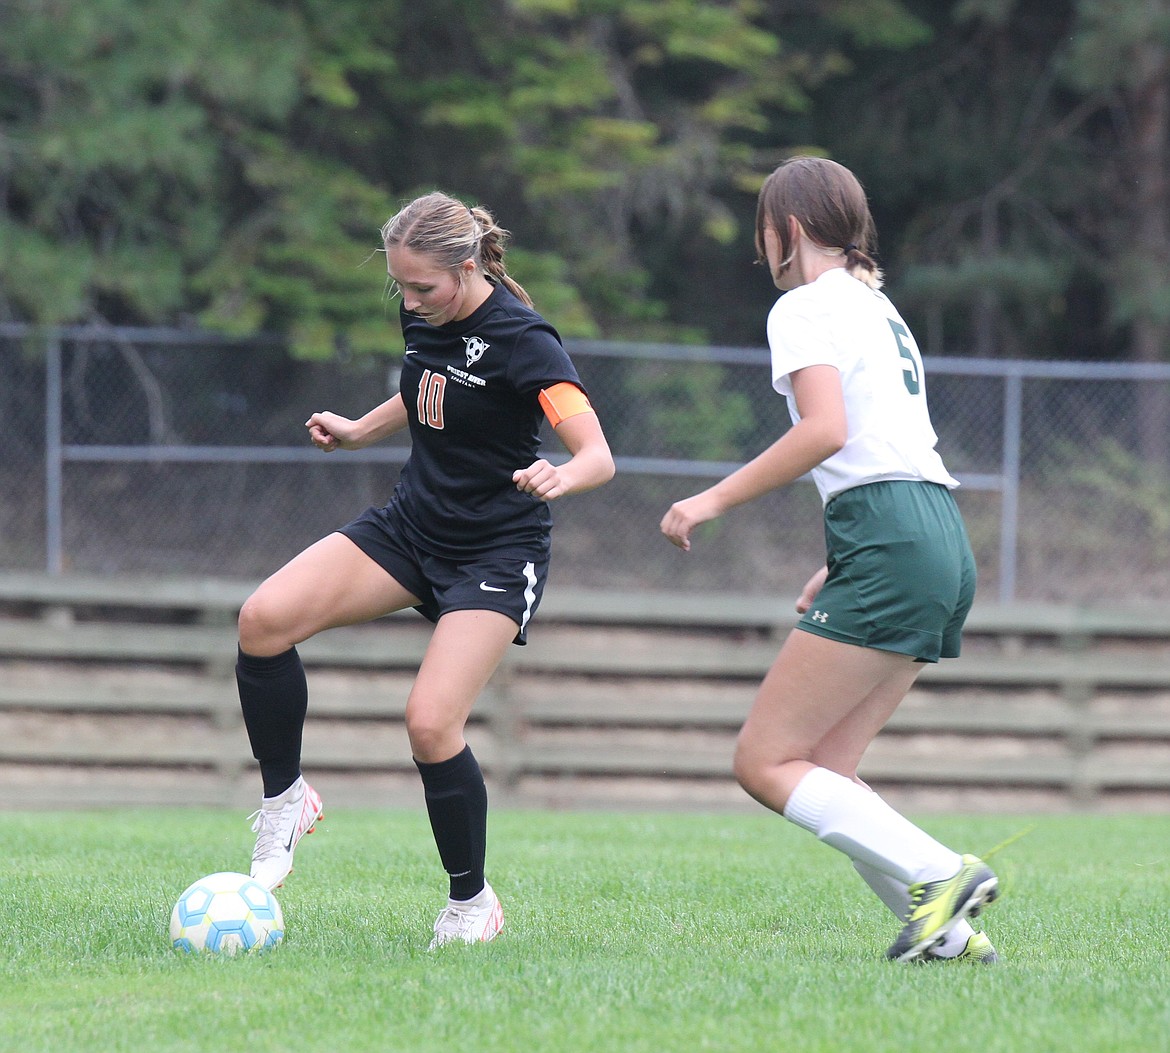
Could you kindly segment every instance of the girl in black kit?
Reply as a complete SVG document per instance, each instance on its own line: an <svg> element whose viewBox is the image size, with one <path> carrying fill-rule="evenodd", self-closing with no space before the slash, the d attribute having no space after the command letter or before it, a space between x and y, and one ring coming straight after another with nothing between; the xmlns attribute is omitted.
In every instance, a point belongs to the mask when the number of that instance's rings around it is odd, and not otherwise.
<svg viewBox="0 0 1170 1053"><path fill-rule="evenodd" d="M307 420L310 438L320 450L360 449L409 427L413 447L388 506L373 509L306 549L261 585L240 610L237 677L245 723L264 783L251 875L271 889L280 885L291 870L295 845L323 814L320 797L301 777L300 752L308 689L295 645L328 628L367 621L412 606L436 625L407 702L406 725L440 858L450 878L449 901L437 918L431 945L492 940L504 924L501 903L484 876L487 800L483 775L462 733L472 705L511 643L525 644L528 621L539 603L549 566L551 517L546 502L597 487L612 478L614 465L604 433L554 328L541 318L503 264L507 235L483 207L470 208L443 193L431 193L409 203L381 229L390 281L402 298L400 314L405 343L400 392L355 421L323 410ZM538 432L546 416L571 456L559 467L540 457Z"/></svg>

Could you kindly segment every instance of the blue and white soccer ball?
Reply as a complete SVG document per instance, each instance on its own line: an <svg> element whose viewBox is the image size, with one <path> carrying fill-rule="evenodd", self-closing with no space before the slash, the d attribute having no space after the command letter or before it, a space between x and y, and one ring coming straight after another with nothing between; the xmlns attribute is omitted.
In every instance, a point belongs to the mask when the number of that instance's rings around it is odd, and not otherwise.
<svg viewBox="0 0 1170 1053"><path fill-rule="evenodd" d="M284 922L280 905L268 889L247 875L220 871L195 881L181 895L175 904L170 918L170 935L174 948L187 952L234 955L241 952L256 952L275 946L284 938Z"/></svg>

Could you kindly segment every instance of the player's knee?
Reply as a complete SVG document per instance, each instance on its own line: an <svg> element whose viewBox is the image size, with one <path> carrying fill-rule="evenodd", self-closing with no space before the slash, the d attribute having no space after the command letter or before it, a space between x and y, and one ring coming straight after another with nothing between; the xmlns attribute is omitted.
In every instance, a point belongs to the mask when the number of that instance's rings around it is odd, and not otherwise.
<svg viewBox="0 0 1170 1053"><path fill-rule="evenodd" d="M408 705L405 720L407 732L413 756L424 763L445 759L461 748L462 727L444 716L439 710L419 705Z"/></svg>
<svg viewBox="0 0 1170 1053"><path fill-rule="evenodd" d="M240 647L247 654L260 655L278 653L293 645L282 615L280 605L270 602L261 590L251 595L241 608L238 618L238 628Z"/></svg>
<svg viewBox="0 0 1170 1053"><path fill-rule="evenodd" d="M736 745L733 757L733 773L738 783L749 795L756 797L765 769L758 754L741 738Z"/></svg>
<svg viewBox="0 0 1170 1053"><path fill-rule="evenodd" d="M775 800L778 788L787 779L788 764L807 761L807 756L790 742L771 742L764 744L754 740L752 735L742 733L737 741L732 763L733 773L740 786L751 796L766 803Z"/></svg>

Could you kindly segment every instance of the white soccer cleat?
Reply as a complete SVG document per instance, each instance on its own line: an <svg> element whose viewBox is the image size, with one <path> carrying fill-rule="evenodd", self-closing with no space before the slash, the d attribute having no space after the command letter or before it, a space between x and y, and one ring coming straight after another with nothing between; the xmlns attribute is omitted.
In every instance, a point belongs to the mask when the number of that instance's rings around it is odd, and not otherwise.
<svg viewBox="0 0 1170 1053"><path fill-rule="evenodd" d="M322 798L301 776L291 786L276 798L263 798L261 808L247 818L254 819L252 830L257 836L251 864L250 876L271 891L280 886L292 870L293 856L297 844L304 835L313 831L317 821L323 817Z"/></svg>
<svg viewBox="0 0 1170 1053"><path fill-rule="evenodd" d="M471 944L490 941L498 935L503 926L503 911L500 901L490 886L485 883L484 889L470 901L448 900L448 904L439 915L434 926L434 936L429 946L431 950L451 942L460 942Z"/></svg>

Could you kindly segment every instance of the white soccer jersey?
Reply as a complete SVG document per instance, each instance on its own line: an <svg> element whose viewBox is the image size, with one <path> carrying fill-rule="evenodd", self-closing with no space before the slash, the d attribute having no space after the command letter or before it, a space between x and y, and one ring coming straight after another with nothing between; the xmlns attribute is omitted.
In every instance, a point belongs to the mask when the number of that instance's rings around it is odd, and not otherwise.
<svg viewBox="0 0 1170 1053"><path fill-rule="evenodd" d="M850 275L844 268L833 268L814 281L782 295L769 313L767 324L774 388L786 398L793 423L800 420L790 379L791 373L809 365L828 364L840 372L848 425L847 444L811 472L824 503L846 489L882 480L916 480L936 482L953 489L959 485L946 469L935 447L938 439L930 421L920 354L910 331L887 296Z"/></svg>

